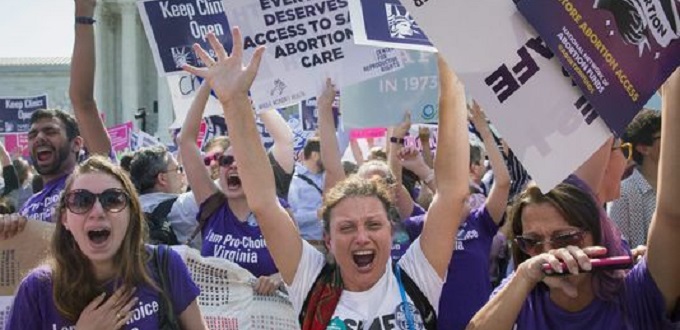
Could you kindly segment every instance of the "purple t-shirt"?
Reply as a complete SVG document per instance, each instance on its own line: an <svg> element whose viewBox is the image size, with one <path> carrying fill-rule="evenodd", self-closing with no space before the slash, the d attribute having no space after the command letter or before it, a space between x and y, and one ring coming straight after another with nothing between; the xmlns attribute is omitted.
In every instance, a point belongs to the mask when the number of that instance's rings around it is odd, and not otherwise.
<svg viewBox="0 0 680 330"><path fill-rule="evenodd" d="M31 220L38 220L48 222L53 222L52 216L54 212L54 208L58 203L61 194L65 187L66 180L70 174L70 173L50 181L45 184L43 189L37 193L31 196L21 208L19 212L21 215Z"/></svg>
<svg viewBox="0 0 680 330"><path fill-rule="evenodd" d="M203 239L201 252L202 256L213 256L229 260L248 270L256 277L272 275L278 272L273 260L267 248L266 243L256 219L251 212L246 222L241 222L233 213L225 199L223 205L207 219L206 223L202 230ZM279 198L279 201L284 208L288 207L287 202ZM201 207L202 212L205 202Z"/></svg>
<svg viewBox="0 0 680 330"><path fill-rule="evenodd" d="M608 302L596 298L590 305L578 312L568 312L555 305L550 299L549 290L544 286L538 286L532 290L524 303L516 321L516 329L572 329L576 330L587 329L680 329L680 313L677 308L671 319L665 316L665 307L662 295L648 271L645 258L626 275L624 283L616 302ZM494 291L494 295L502 289L514 275L514 272Z"/></svg>
<svg viewBox="0 0 680 330"><path fill-rule="evenodd" d="M52 295L53 285L51 277L51 271L46 265L32 270L23 280L14 299L14 304L7 320L6 329L75 329L75 323L69 321L60 315L56 308ZM171 292L170 299L172 303L174 313L178 316L198 297L200 291L193 281L184 263L179 255L171 249L167 249L168 261L166 272ZM136 306L132 308L133 318L125 325L124 329L159 329L158 311L160 306L161 298L158 292L146 285L137 286L135 295L139 300ZM156 281L153 270L153 260L147 264L151 275ZM111 287L108 291L109 295L113 291Z"/></svg>
<svg viewBox="0 0 680 330"><path fill-rule="evenodd" d="M401 222L394 225L393 239L392 243L391 254L393 261L398 261L408 249L412 243L422 232L424 221L424 214L422 215L413 216Z"/></svg>
<svg viewBox="0 0 680 330"><path fill-rule="evenodd" d="M492 242L498 230L498 226L494 222L485 205L471 211L465 221L461 223L457 235L455 248L448 269L446 281L443 287L439 304L438 329L464 329L476 312L486 304L493 289L491 284L489 270L489 259Z"/></svg>

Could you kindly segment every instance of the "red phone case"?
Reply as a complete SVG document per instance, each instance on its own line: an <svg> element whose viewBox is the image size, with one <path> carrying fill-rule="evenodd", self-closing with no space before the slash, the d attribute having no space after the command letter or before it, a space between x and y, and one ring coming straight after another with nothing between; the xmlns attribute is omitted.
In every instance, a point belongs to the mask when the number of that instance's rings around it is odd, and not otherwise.
<svg viewBox="0 0 680 330"><path fill-rule="evenodd" d="M634 264L633 260L631 256L625 255L627 256L620 256L598 259L591 259L592 270L603 270L626 269L631 268ZM544 263L542 267L544 272L548 275L569 275L565 262L560 262L564 273L558 273L553 270L552 266L548 263Z"/></svg>

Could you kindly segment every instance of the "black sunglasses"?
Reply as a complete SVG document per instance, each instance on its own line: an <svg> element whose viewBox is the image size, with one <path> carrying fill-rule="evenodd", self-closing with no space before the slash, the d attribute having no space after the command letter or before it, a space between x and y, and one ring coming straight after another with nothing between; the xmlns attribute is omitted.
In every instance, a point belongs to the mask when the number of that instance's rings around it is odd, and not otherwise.
<svg viewBox="0 0 680 330"><path fill-rule="evenodd" d="M586 232L582 230L578 230L552 236L550 239L541 240L533 237L517 236L515 240L521 250L530 255L536 255L542 253L542 246L549 243L551 245L551 249L557 249L569 246L581 246Z"/></svg>
<svg viewBox="0 0 680 330"><path fill-rule="evenodd" d="M67 192L65 200L67 209L76 214L83 214L91 210L94 205L96 200L98 199L103 209L104 209L108 212L116 213L120 212L127 207L130 197L124 190L116 188L109 188L98 194L96 194L84 189L78 189Z"/></svg>

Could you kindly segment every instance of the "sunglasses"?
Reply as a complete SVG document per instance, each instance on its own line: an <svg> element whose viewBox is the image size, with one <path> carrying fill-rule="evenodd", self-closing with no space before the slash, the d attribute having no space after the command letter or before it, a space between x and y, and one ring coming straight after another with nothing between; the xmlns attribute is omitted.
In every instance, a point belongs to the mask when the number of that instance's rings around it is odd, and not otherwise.
<svg viewBox="0 0 680 330"><path fill-rule="evenodd" d="M217 161L218 165L222 167L228 167L232 165L235 161L235 159L233 155L213 154L214 155L209 155L204 158L204 162L205 166L209 166L211 165L213 161Z"/></svg>
<svg viewBox="0 0 680 330"><path fill-rule="evenodd" d="M98 194L96 194L84 189L78 189L68 192L65 199L66 203L66 208L73 213L78 214L83 214L91 210L94 205L96 200L99 200L102 208L108 212L116 213L120 212L127 207L130 197L124 190L116 188L109 188Z"/></svg>
<svg viewBox="0 0 680 330"><path fill-rule="evenodd" d="M615 146L610 149L613 151L619 149L620 149L624 156L627 160L631 160L632 159L633 151L633 145L630 143L623 143L618 146Z"/></svg>
<svg viewBox="0 0 680 330"><path fill-rule="evenodd" d="M569 246L581 246L586 232L582 230L577 230L566 233L555 235L546 240L540 240L534 237L516 236L515 241L523 252L530 255L536 255L543 252L543 246L549 243L552 249L557 249Z"/></svg>
<svg viewBox="0 0 680 330"><path fill-rule="evenodd" d="M163 171L162 172L166 173L170 172L174 172L175 171L180 174L181 174L185 171L184 170L182 166L177 166L177 167Z"/></svg>

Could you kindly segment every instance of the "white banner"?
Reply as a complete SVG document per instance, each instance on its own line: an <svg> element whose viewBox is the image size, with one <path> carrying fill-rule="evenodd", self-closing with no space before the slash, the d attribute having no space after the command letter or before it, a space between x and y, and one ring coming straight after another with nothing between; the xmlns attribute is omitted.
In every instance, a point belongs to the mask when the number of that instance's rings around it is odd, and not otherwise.
<svg viewBox="0 0 680 330"><path fill-rule="evenodd" d="M295 330L299 329L297 317L286 294L280 291L269 296L254 295L253 284L256 279L251 273L237 265L225 259L214 257L202 257L199 251L183 245L171 247L179 253L187 266L195 283L200 287L201 293L198 299L200 309L209 329L214 330L264 329L271 330Z"/></svg>
<svg viewBox="0 0 680 330"><path fill-rule="evenodd" d="M570 80L563 75L559 62L517 10L512 1L482 0L470 1L456 0L438 1L402 0L404 5L417 21L427 35L465 84L467 92L475 98L542 190L547 191L563 180L594 153L611 134L608 128Z"/></svg>
<svg viewBox="0 0 680 330"><path fill-rule="evenodd" d="M175 120L169 128L172 129L181 128L191 105L197 93L201 83L197 77L187 73L174 75L166 77L172 99L175 116ZM215 115L222 116L223 112L220 101L211 93L202 116L207 117Z"/></svg>
<svg viewBox="0 0 680 330"><path fill-rule="evenodd" d="M224 8L231 26L240 26L243 35L246 58L260 45L268 45L260 69L251 89L251 96L256 110L260 110L283 107L319 95L327 77L332 78L338 87L372 78L401 68L396 51L355 45L349 17L348 2L344 0L277 1L271 0L223 0Z"/></svg>

